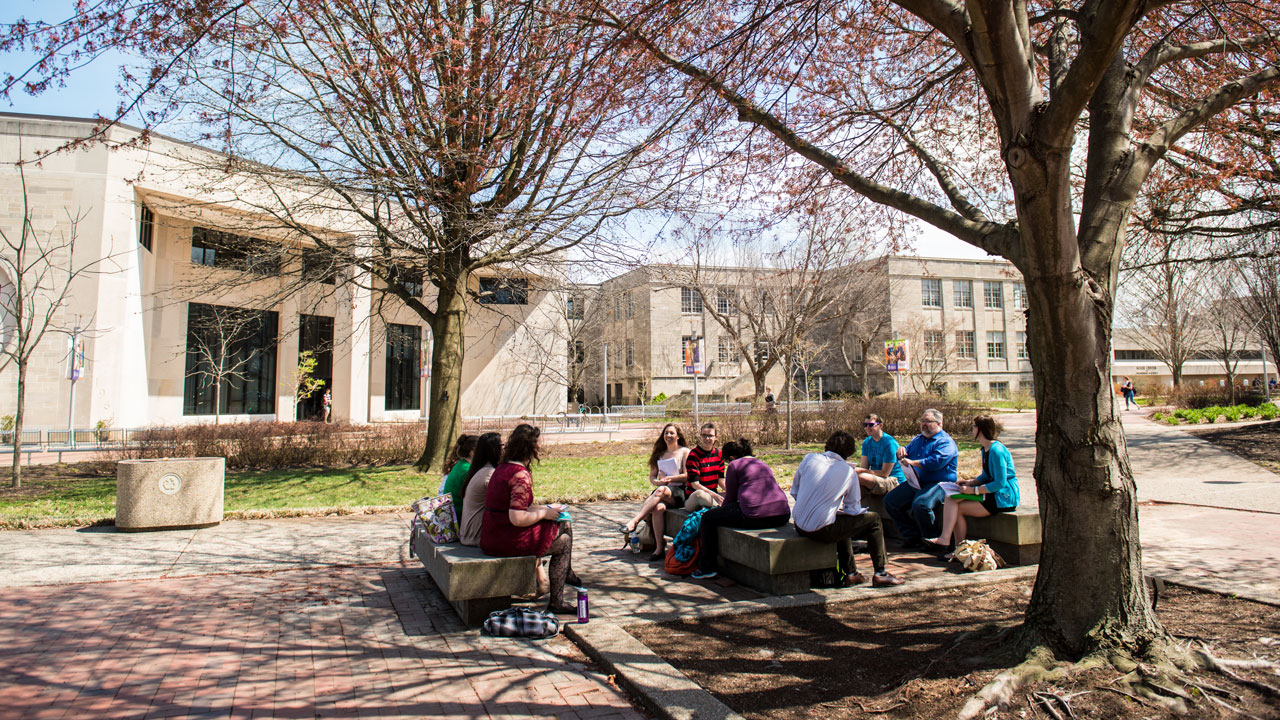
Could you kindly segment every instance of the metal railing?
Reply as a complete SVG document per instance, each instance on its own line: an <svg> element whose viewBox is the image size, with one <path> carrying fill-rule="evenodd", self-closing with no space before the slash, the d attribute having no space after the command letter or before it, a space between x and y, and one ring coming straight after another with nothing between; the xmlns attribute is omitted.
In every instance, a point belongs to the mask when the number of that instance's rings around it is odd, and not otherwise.
<svg viewBox="0 0 1280 720"><path fill-rule="evenodd" d="M464 427L473 432L507 432L523 422L537 426L544 432L556 433L579 432L613 432L619 430L619 416L614 414L611 407L611 413L598 412L480 416L463 416Z"/></svg>

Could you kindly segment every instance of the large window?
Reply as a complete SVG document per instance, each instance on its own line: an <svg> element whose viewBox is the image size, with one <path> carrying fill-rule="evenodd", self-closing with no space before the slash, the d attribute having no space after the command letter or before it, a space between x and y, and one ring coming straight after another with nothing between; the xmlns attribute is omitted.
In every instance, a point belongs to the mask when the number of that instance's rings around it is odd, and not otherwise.
<svg viewBox="0 0 1280 720"><path fill-rule="evenodd" d="M945 353L943 334L941 331L931 331L924 331L923 341L925 356L931 359L941 359Z"/></svg>
<svg viewBox="0 0 1280 720"><path fill-rule="evenodd" d="M717 312L723 315L733 314L736 303L736 288L728 287L730 288L718 288L716 298Z"/></svg>
<svg viewBox="0 0 1280 720"><path fill-rule="evenodd" d="M139 240L139 244L147 250L152 252L155 220L154 215L150 208L144 204L141 204L140 209Z"/></svg>
<svg viewBox="0 0 1280 720"><path fill-rule="evenodd" d="M1016 350L1018 360L1025 360L1029 359L1029 354L1027 346L1027 333L1024 331L1017 331L1016 338L1017 346Z"/></svg>
<svg viewBox="0 0 1280 720"><path fill-rule="evenodd" d="M628 292L626 296L626 318L630 319L634 317L635 313L635 304L633 294L632 292Z"/></svg>
<svg viewBox="0 0 1280 720"><path fill-rule="evenodd" d="M955 280L953 283L953 291L954 307L959 308L973 308L973 286L971 280Z"/></svg>
<svg viewBox="0 0 1280 720"><path fill-rule="evenodd" d="M393 266L389 273L389 282L402 287L411 297L422 297L424 290L424 273L420 270Z"/></svg>
<svg viewBox="0 0 1280 720"><path fill-rule="evenodd" d="M987 348L987 358L1002 360L1006 358L1005 349L1005 333L1002 331L988 331L986 344Z"/></svg>
<svg viewBox="0 0 1280 720"><path fill-rule="evenodd" d="M302 250L301 259L301 271L303 279L312 282L332 285L336 284L337 270L333 255L319 248L307 248Z"/></svg>
<svg viewBox="0 0 1280 720"><path fill-rule="evenodd" d="M697 289L689 287L683 287L681 290L681 309L682 313L691 314L698 314L702 313L704 309L702 296Z"/></svg>
<svg viewBox="0 0 1280 720"><path fill-rule="evenodd" d="M741 359L736 345L730 337L724 336L718 337L718 348L717 359L719 363L726 364L738 364Z"/></svg>
<svg viewBox="0 0 1280 720"><path fill-rule="evenodd" d="M1003 286L1001 282L997 281L984 281L984 307L990 309L999 309L1003 308Z"/></svg>
<svg viewBox="0 0 1280 720"><path fill-rule="evenodd" d="M420 362L421 328L417 326L394 324L388 324L386 335L386 363L384 403L385 410L415 410L420 408Z"/></svg>
<svg viewBox="0 0 1280 720"><path fill-rule="evenodd" d="M964 359L975 359L975 335L974 331L956 331L956 357Z"/></svg>
<svg viewBox="0 0 1280 720"><path fill-rule="evenodd" d="M584 295L572 295L567 298L566 315L567 319L572 320L580 320L584 319L585 301Z"/></svg>
<svg viewBox="0 0 1280 720"><path fill-rule="evenodd" d="M278 313L196 303L189 303L188 308L185 381L183 415L243 414L273 414L275 410L276 354Z"/></svg>
<svg viewBox="0 0 1280 720"><path fill-rule="evenodd" d="M217 231L202 227L194 227L192 234L191 263L200 265L244 271L262 275L280 275L282 252L280 246L258 239Z"/></svg>
<svg viewBox="0 0 1280 720"><path fill-rule="evenodd" d="M479 297L478 302L482 304L505 305L528 305L528 280L523 278L512 278L480 277L479 282Z"/></svg>
<svg viewBox="0 0 1280 720"><path fill-rule="evenodd" d="M1013 284L1012 289L1012 300L1014 308L1019 310L1028 308L1028 302L1025 283L1019 282Z"/></svg>
<svg viewBox="0 0 1280 720"><path fill-rule="evenodd" d="M633 367L635 363L634 360L634 351L633 340L629 339L625 339L625 367Z"/></svg>
<svg viewBox="0 0 1280 720"><path fill-rule="evenodd" d="M989 384L989 391L992 397L999 399L1007 399L1009 396L1009 383L1006 381L991 381Z"/></svg>
<svg viewBox="0 0 1280 720"><path fill-rule="evenodd" d="M940 308L942 304L941 280L936 278L922 278L922 306Z"/></svg>

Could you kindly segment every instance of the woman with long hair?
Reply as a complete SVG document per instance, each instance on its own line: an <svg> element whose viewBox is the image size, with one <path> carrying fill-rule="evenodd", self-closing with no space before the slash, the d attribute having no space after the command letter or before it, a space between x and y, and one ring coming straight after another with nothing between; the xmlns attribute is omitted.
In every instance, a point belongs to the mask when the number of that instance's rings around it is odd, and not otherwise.
<svg viewBox="0 0 1280 720"><path fill-rule="evenodd" d="M665 511L669 508L681 508L686 500L686 480L685 463L690 450L682 430L674 423L667 423L655 441L649 460L649 483L656 488L645 501L637 514L621 528L625 541L636 529L639 523L649 517L656 545L655 551L650 557L651 561L663 560L666 545L665 528Z"/></svg>
<svg viewBox="0 0 1280 720"><path fill-rule="evenodd" d="M566 506L559 504L533 505L531 465L539 459L539 429L527 424L520 424L513 430L506 443L501 464L493 472L486 490L479 545L484 553L491 556L510 557L529 555L550 556L550 597L547 609L555 613L576 614L576 607L563 601L563 589L566 584L581 585L571 566L572 532L570 523L558 521Z"/></svg>
<svg viewBox="0 0 1280 720"><path fill-rule="evenodd" d="M973 488L973 492L983 496L981 501L952 496L945 499L941 536L925 541L940 545L956 545L965 540L967 535L966 517L985 517L996 514L1015 511L1020 501L1020 490L1012 458L1006 446L996 440L1002 428L992 416L976 416L973 422L974 438L981 444L982 473L973 480L960 480L957 484L962 488Z"/></svg>
<svg viewBox="0 0 1280 720"><path fill-rule="evenodd" d="M485 494L492 475L500 463L503 445L500 434L496 432L489 432L480 435L476 443L470 469L462 483L461 493L463 500L460 510L460 540L463 545L479 546Z"/></svg>
<svg viewBox="0 0 1280 720"><path fill-rule="evenodd" d="M441 494L448 494L452 496L455 512L461 513L463 500L462 485L463 481L470 471L472 456L476 446L477 436L468 434L461 434L458 438L449 460L446 464L449 468L441 487Z"/></svg>

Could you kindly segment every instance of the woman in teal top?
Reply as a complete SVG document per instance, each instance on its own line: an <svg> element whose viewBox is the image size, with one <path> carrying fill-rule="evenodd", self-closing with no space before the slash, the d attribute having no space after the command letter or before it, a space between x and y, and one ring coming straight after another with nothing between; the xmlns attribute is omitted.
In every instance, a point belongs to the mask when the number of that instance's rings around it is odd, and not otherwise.
<svg viewBox="0 0 1280 720"><path fill-rule="evenodd" d="M928 541L938 545L957 544L965 540L967 533L966 517L983 517L1015 510L1020 501L1019 485L1011 455L1006 447L995 439L1002 428L992 416L979 416L974 418L974 436L981 446L983 472L973 480L960 480L957 484L963 488L973 488L975 493L983 496L981 502L949 496L945 501L941 536Z"/></svg>
<svg viewBox="0 0 1280 720"><path fill-rule="evenodd" d="M463 434L459 437L452 456L453 462L442 484L440 494L448 494L452 496L456 517L461 518L463 505L463 486L471 465L471 459L475 449L478 437L474 435Z"/></svg>

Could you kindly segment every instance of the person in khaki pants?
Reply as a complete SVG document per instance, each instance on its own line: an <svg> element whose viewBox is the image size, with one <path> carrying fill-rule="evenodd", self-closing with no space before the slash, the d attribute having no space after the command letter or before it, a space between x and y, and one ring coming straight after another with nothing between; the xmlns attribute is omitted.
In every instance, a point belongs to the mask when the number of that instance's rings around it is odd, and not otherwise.
<svg viewBox="0 0 1280 720"><path fill-rule="evenodd" d="M855 465L858 480L862 488L862 502L869 509L877 512L883 519L886 515L882 498L906 479L897 455L899 444L894 437L883 431L883 419L876 414L869 414L864 418L863 426L866 436L862 442L860 458ZM885 538L899 540L901 536L893 523L884 523Z"/></svg>

